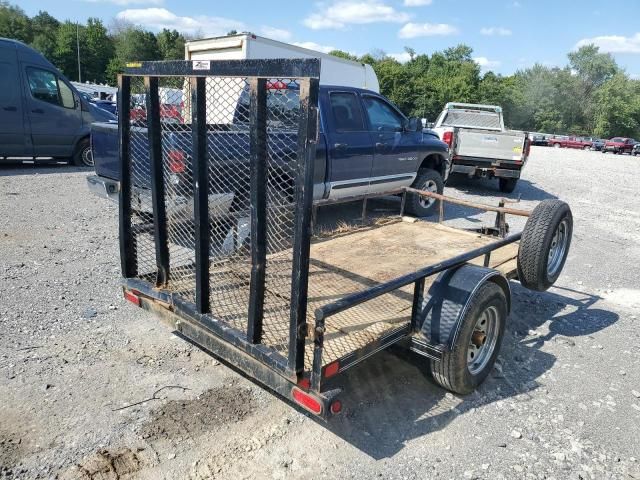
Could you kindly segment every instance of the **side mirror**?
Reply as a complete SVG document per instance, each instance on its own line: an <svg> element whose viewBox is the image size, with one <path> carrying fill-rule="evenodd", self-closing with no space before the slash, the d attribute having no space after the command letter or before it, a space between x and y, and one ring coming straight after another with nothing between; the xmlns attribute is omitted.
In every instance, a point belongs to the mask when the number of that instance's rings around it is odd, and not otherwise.
<svg viewBox="0 0 640 480"><path fill-rule="evenodd" d="M408 121L406 126L406 130L410 132L414 132L421 131L422 129L422 124L421 120L415 117L411 117Z"/></svg>

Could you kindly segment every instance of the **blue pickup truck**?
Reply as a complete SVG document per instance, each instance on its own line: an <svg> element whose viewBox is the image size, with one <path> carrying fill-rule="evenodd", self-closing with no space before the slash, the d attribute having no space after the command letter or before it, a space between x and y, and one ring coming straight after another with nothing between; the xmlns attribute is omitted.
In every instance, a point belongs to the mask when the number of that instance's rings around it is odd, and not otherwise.
<svg viewBox="0 0 640 480"><path fill-rule="evenodd" d="M370 91L351 87L321 86L319 92L320 130L314 174L314 200L335 199L379 194L408 186L441 194L449 171L449 147L432 131L423 129L419 119L405 117L386 97ZM92 129L92 143L96 174L87 178L90 189L95 193L117 200L119 171L117 126L109 123L95 123ZM248 159L249 145L248 131L241 128L217 128L210 126L208 135L209 151L220 166L220 158L225 158L226 168L218 168L217 173L221 178L219 184L224 184L225 173L239 170L236 163ZM163 144L168 145L166 161L181 167L175 169L185 173L191 170L183 165L189 161L190 140L183 137L191 134L188 128L183 131L177 126L163 130ZM297 143L294 133L271 129L268 141L278 148L280 156L296 155ZM420 217L432 214L436 207L436 200L412 195L407 197L406 209L409 213ZM132 161L143 168L149 161L139 152L147 152L146 144L133 149ZM242 117L248 110L248 95L240 95L234 118ZM146 142L145 128L133 125L131 136L138 142ZM176 176L176 181L192 181L187 174ZM145 189L147 185L134 185L139 189ZM233 182L226 182L231 190Z"/></svg>

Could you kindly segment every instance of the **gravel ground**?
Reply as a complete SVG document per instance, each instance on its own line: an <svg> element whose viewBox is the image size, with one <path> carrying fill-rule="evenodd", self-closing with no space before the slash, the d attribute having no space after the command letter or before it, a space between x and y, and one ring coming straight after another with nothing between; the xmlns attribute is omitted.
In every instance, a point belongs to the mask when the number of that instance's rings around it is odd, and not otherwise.
<svg viewBox="0 0 640 480"><path fill-rule="evenodd" d="M120 299L116 206L88 194L83 180L88 172L68 167L2 167L0 175L0 317L0 478L120 479L297 478L471 478L640 479L640 243L640 159L589 152L534 148L524 179L510 198L522 197L520 206L528 208L545 198L562 198L572 205L576 231L564 274L548 293L532 293L513 283L514 305L498 367L478 391L466 397L453 396L434 385L420 359L397 352L384 352L353 369L343 378L345 413L328 424L316 422L169 332L152 316ZM445 193L496 204L497 182L455 180ZM451 206L446 209L447 223L456 226L476 225L493 217ZM389 208L385 201L371 203L372 210ZM512 231L523 226L514 218Z"/></svg>

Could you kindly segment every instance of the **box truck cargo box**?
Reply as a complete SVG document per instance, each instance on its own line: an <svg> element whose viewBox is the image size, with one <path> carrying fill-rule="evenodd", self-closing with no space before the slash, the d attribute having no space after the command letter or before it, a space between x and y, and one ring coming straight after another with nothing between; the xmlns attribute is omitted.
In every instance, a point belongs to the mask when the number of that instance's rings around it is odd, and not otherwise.
<svg viewBox="0 0 640 480"><path fill-rule="evenodd" d="M287 59L298 58L321 58L321 64L320 85L330 85L347 86L366 89L379 93L379 85L377 77L370 65L337 57L324 53L273 40L248 33L198 40L186 43L185 48L185 60L234 60L283 58Z"/></svg>

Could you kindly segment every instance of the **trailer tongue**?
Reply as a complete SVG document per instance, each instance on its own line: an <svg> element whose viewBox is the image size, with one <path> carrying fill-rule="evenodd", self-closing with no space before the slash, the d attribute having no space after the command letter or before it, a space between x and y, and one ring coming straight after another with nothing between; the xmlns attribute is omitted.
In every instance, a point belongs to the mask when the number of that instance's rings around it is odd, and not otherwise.
<svg viewBox="0 0 640 480"><path fill-rule="evenodd" d="M409 193L444 201L456 201L434 193L402 189L401 212L367 227L328 231L313 228L312 202L313 170L318 119L317 99L320 64L318 60L211 61L206 68L191 62L143 63L120 76L120 247L125 299L153 312L170 324L175 331L311 413L326 419L342 410L338 374L391 345L400 344L429 359L436 381L453 392L468 393L488 375L498 353L510 305L509 279L519 278L527 288L546 289L556 280L568 255L573 221L568 206L560 201L543 201L532 213L497 207L486 207L496 212L496 225L477 233L420 221L403 221L404 196ZM232 95L238 82L248 85L251 103L246 125L238 128L237 137L219 136L221 144L211 149L206 142L208 109L225 98L225 84ZM165 144L166 132L177 128L191 130L190 158L183 159L182 168L191 175L192 182L177 193L172 180L173 157ZM189 107L182 125L161 121L158 89L166 84L183 85ZM285 120L273 112L279 101L293 101L268 89L269 84L293 80L301 87L295 91L297 106ZM234 167L217 168L217 151L235 148L231 138L250 143L249 154ZM145 91L147 115L131 129L131 95ZM529 216L524 232L508 235L507 213ZM297 136L297 153L279 149L278 133ZM190 198L188 208L175 208L175 198ZM149 195L141 195L137 185L148 185ZM138 155L148 155L149 163L135 162Z"/></svg>

